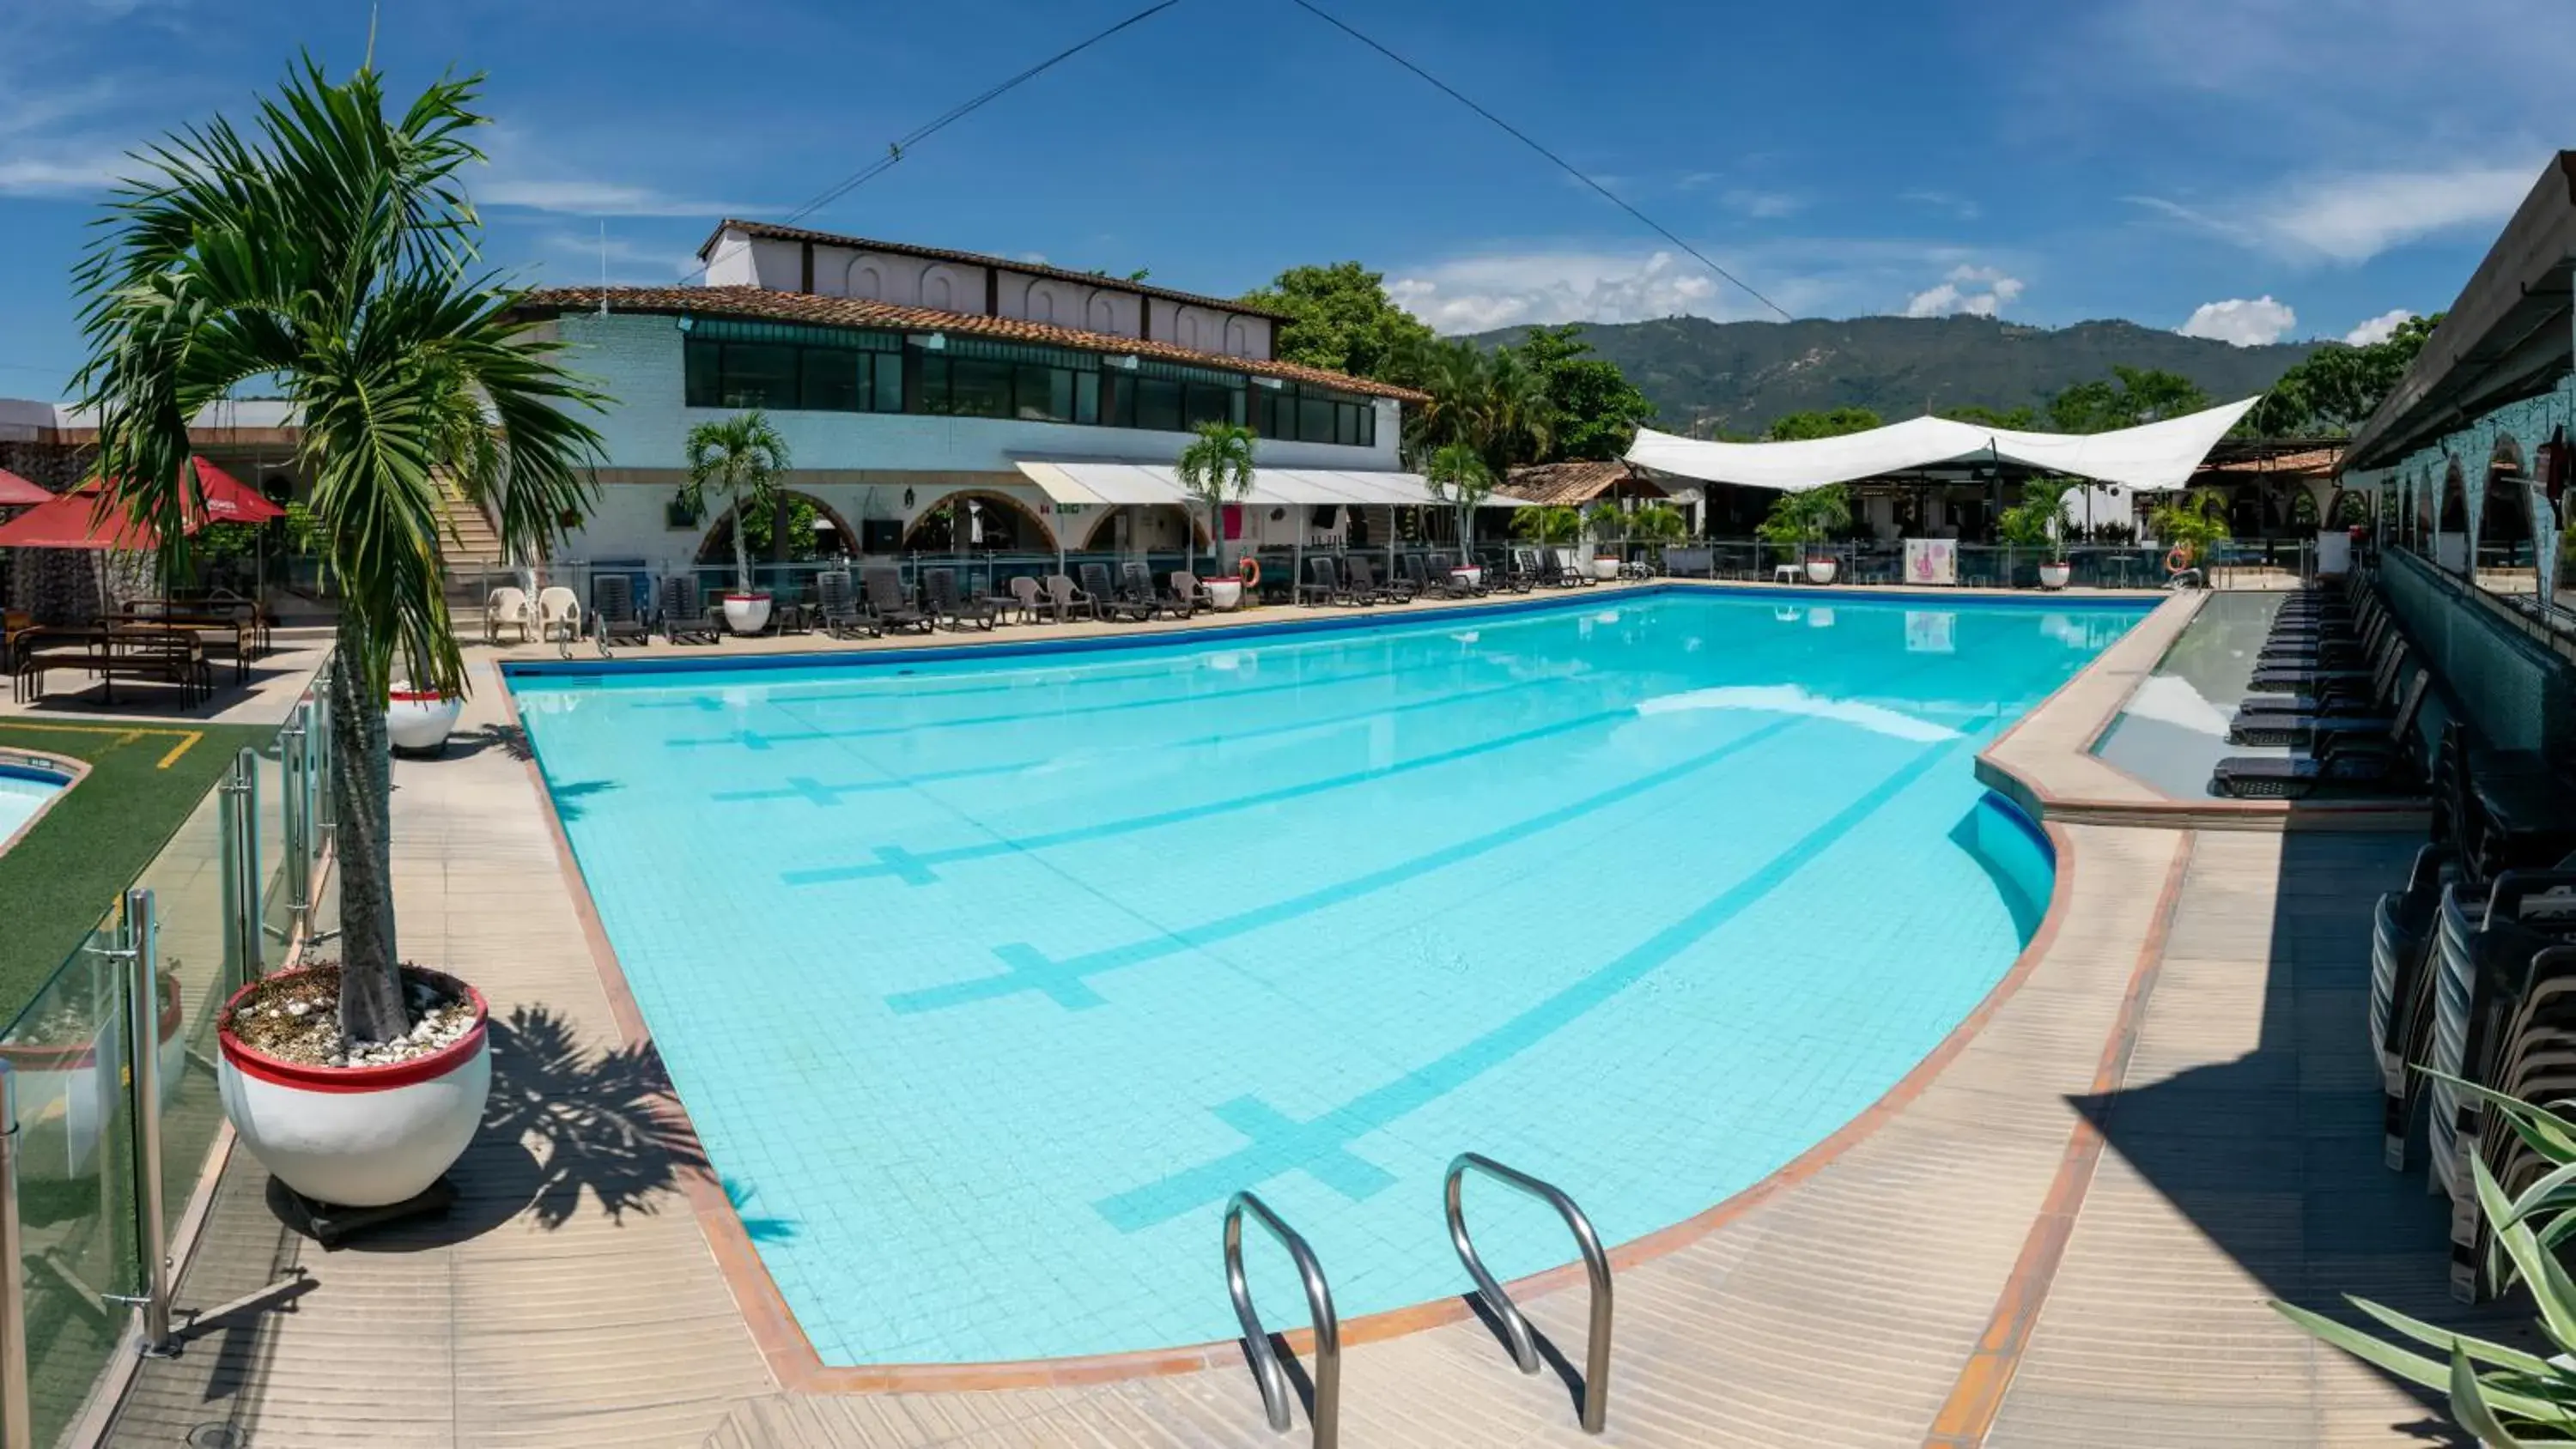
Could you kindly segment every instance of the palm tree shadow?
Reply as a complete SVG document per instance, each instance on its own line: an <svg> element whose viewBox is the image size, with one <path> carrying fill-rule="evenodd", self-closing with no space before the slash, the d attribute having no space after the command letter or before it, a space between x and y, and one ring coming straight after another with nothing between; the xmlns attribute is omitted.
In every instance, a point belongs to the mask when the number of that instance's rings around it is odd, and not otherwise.
<svg viewBox="0 0 2576 1449"><path fill-rule="evenodd" d="M602 779L547 784L548 791L559 819L567 824L580 820L585 812L583 801L590 797L620 788L619 782Z"/></svg>
<svg viewBox="0 0 2576 1449"><path fill-rule="evenodd" d="M600 1049L585 1046L565 1019L542 1007L522 1007L490 1022L493 1083L480 1133L450 1175L457 1200L444 1217L396 1224L350 1239L348 1247L384 1251L414 1251L462 1242L523 1217L542 1230L558 1230L588 1209L619 1223L630 1214L658 1214L682 1189L687 1175L713 1176L706 1155L683 1115L657 1051L649 1041ZM777 1241L796 1233L792 1220L744 1216L754 1241ZM740 1211L756 1194L748 1185L727 1182L725 1190Z"/></svg>

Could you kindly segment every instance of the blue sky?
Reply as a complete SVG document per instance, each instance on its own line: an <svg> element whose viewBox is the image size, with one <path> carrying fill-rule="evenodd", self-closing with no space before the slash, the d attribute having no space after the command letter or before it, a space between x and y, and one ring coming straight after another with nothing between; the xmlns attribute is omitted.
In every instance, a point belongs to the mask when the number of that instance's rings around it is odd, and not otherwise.
<svg viewBox="0 0 2576 1449"><path fill-rule="evenodd" d="M2045 326L2110 315L2242 341L2346 335L2392 313L2446 306L2566 131L2548 127L2552 57L2576 53L2576 8L2561 0L2002 0L1707 6L1668 0L1322 0L1548 143L1799 316L1972 310ZM1443 331L1536 320L1767 316L1759 306L1463 109L1283 0L1188 0L946 130L808 225L1124 272L1142 265L1163 285L1230 295L1299 262L1361 258ZM491 166L475 181L495 260L536 281L595 280L605 223L610 276L623 283L672 280L720 213L778 218L949 106L1134 9L1142 0L948 0L937 6L809 0L387 0L376 52L399 94L451 67L488 72ZM300 46L342 71L363 53L365 0L27 0L0 6L0 396L57 397L79 346L67 279L104 181L138 141L219 111L241 116Z"/></svg>

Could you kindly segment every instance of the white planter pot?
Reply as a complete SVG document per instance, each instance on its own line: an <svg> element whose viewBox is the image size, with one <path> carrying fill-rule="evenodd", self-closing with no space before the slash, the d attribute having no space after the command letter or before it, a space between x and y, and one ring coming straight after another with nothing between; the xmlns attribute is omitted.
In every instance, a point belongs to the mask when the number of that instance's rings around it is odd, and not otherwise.
<svg viewBox="0 0 2576 1449"><path fill-rule="evenodd" d="M251 1154L286 1186L313 1200L353 1208L400 1203L428 1189L462 1154L480 1125L491 1081L486 1006L478 991L437 973L414 970L413 974L435 979L472 1002L476 1024L466 1036L433 1056L387 1066L348 1068L311 1067L277 1060L246 1047L230 1029L231 1014L242 993L225 1004L220 1033L219 1092L228 1118Z"/></svg>
<svg viewBox="0 0 2576 1449"><path fill-rule="evenodd" d="M1618 578L1621 560L1615 557L1595 557L1591 562L1592 578L1601 581L1611 581Z"/></svg>
<svg viewBox="0 0 2576 1449"><path fill-rule="evenodd" d="M742 594L729 592L723 595L722 607L728 628L736 634L755 634L765 628L771 616L772 600L768 594Z"/></svg>
<svg viewBox="0 0 2576 1449"><path fill-rule="evenodd" d="M394 750L413 753L435 753L443 748L461 713L462 698L446 697L432 691L397 690L390 693L385 715L389 744Z"/></svg>
<svg viewBox="0 0 2576 1449"><path fill-rule="evenodd" d="M1471 588L1482 588L1484 579L1484 568L1480 565L1455 568L1451 569L1451 578Z"/></svg>
<svg viewBox="0 0 2576 1449"><path fill-rule="evenodd" d="M1214 608L1220 611L1233 611L1241 605L1244 590L1242 579L1234 577L1219 577L1201 580L1202 584Z"/></svg>
<svg viewBox="0 0 2576 1449"><path fill-rule="evenodd" d="M97 1151L110 1140L108 1131L128 1097L119 1023L99 1027L89 1039L70 1043L0 1045L0 1061L6 1061L15 1078L17 1108L22 1122L61 1121L61 1130L21 1138L20 1170L33 1180L72 1181L91 1174ZM163 1000L158 1020L159 1095L165 1107L186 1076L187 1044L181 1033L182 1011L179 983L166 972L157 978Z"/></svg>
<svg viewBox="0 0 2576 1449"><path fill-rule="evenodd" d="M2063 562L2040 564L2038 572L2040 585L2043 589L2056 590L2065 588L2071 580L2071 564Z"/></svg>
<svg viewBox="0 0 2576 1449"><path fill-rule="evenodd" d="M1817 585L1831 584L1838 575L1839 560L1831 558L1812 558L1805 561L1805 573L1810 582Z"/></svg>

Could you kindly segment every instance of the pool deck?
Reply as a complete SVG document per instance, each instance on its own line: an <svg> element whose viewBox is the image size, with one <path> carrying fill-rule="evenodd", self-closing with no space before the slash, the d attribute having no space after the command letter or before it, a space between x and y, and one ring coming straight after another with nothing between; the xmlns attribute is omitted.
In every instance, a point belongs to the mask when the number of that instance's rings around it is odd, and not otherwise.
<svg viewBox="0 0 2576 1449"><path fill-rule="evenodd" d="M1579 1433L1568 1369L1521 1378L1487 1328L1452 1303L1345 1352L1344 1443L1360 1445L2357 1445L2448 1442L2429 1403L2293 1331L2264 1305L2275 1296L2323 1307L2348 1288L2463 1327L2514 1321L2449 1304L2444 1213L2420 1182L2379 1167L2378 1101L2364 1033L2369 899L2398 878L2413 842L2403 834L2174 828L2057 821L2059 891L2040 935L1989 1000L1887 1098L1761 1186L1621 1252L1608 1434ZM459 1167L456 1213L329 1254L279 1225L258 1167L237 1154L216 1190L181 1303L216 1307L288 1271L310 1280L288 1311L243 1311L204 1323L180 1359L146 1364L106 1443L161 1446L222 1423L256 1446L1268 1445L1305 1442L1269 1433L1251 1377L1222 1345L1199 1371L1121 1377L1099 1363L1029 1387L969 1391L917 1377L910 1392L834 1392L766 1306L757 1272L700 1220L723 1209L672 1121L648 1042L631 1039L491 663L553 650L477 650L464 738L446 759L396 763L395 879L407 954L457 970L488 993L497 1024L495 1119ZM1578 1279L1523 1300L1564 1361L1582 1361L1584 1292ZM1204 1260L1173 1266L1223 1293L1214 1241Z"/></svg>

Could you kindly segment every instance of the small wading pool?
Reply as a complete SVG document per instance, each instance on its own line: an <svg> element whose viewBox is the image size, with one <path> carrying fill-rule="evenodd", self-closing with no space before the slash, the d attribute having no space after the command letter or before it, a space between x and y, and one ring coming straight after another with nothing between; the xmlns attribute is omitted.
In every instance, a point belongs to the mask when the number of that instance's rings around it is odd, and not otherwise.
<svg viewBox="0 0 2576 1449"><path fill-rule="evenodd" d="M1222 1340L1237 1332L1219 1268L1220 1216L1232 1191L1255 1188L1315 1246L1344 1318L1450 1297L1470 1286L1443 1231L1442 1168L1469 1148L1565 1186L1613 1244L1683 1221L1782 1167L1884 1094L1993 990L2034 930L2053 877L2045 840L1976 783L1974 753L2142 616L2141 608L1664 590L1243 635L1039 653L984 648L771 662L659 654L648 667L511 668L507 676L550 792L634 997L760 1258L826 1364L1051 1358ZM1567 1233L1545 1206L1471 1185L1478 1245L1505 1277L1568 1259ZM1247 1266L1266 1318L1303 1323L1295 1275L1258 1234Z"/></svg>
<svg viewBox="0 0 2576 1449"><path fill-rule="evenodd" d="M2151 674L2139 683L2120 714L2093 747L2097 756L2177 799L2207 798L2214 768L2221 759L2246 756L2287 757L2287 747L2230 744L2228 735L2234 716L2250 692L2249 681L2287 593L2264 591L2213 593L2170 646Z"/></svg>
<svg viewBox="0 0 2576 1449"><path fill-rule="evenodd" d="M0 755L0 849L4 849L43 808L72 783L73 774L49 760L36 756Z"/></svg>

